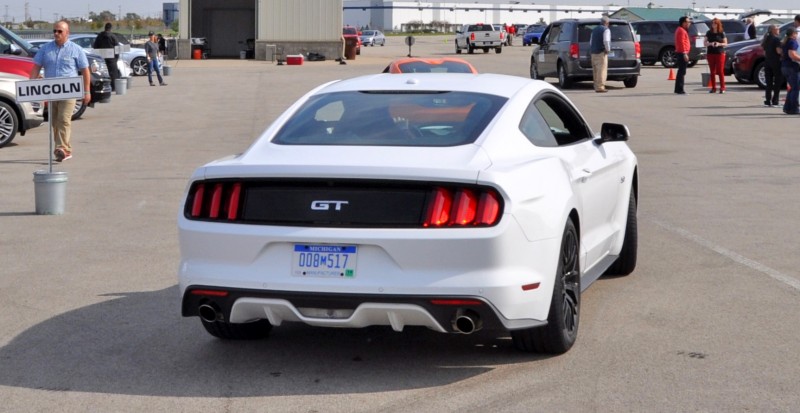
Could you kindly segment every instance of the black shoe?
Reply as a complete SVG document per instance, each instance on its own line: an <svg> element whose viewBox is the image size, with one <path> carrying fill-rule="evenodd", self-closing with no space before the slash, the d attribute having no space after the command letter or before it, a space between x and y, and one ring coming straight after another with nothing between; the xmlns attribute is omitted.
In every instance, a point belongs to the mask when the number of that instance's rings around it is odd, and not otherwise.
<svg viewBox="0 0 800 413"><path fill-rule="evenodd" d="M687 95L688 93L684 91L680 91L682 92L674 92L675 94L682 95Z"/></svg>
<svg viewBox="0 0 800 413"><path fill-rule="evenodd" d="M162 82L161 84L160 82L160 86L167 86L167 84Z"/></svg>
<svg viewBox="0 0 800 413"><path fill-rule="evenodd" d="M155 84L151 82L150 85L151 86L155 86Z"/></svg>

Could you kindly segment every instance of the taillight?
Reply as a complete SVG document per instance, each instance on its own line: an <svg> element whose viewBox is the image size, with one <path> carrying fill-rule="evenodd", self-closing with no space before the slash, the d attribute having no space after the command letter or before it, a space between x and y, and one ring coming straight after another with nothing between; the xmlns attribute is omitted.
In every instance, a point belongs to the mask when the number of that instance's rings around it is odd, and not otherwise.
<svg viewBox="0 0 800 413"><path fill-rule="evenodd" d="M190 205L189 214L191 218L218 220L223 219L231 221L236 220L239 216L242 186L241 182L218 182L214 183L200 182L192 186L189 194L188 205Z"/></svg>
<svg viewBox="0 0 800 413"><path fill-rule="evenodd" d="M429 199L425 220L423 224L424 227L455 227L478 226L489 226L494 225L498 222L500 214L500 201L499 196L494 190L486 189L449 188L438 187L433 190Z"/></svg>
<svg viewBox="0 0 800 413"><path fill-rule="evenodd" d="M470 35L470 40L473 41L475 40L475 34L473 31Z"/></svg>
<svg viewBox="0 0 800 413"><path fill-rule="evenodd" d="M640 59L641 57L641 46L639 42L635 42L635 53L636 59Z"/></svg>
<svg viewBox="0 0 800 413"><path fill-rule="evenodd" d="M574 59L578 59L579 57L579 47L577 43L572 43L571 42L569 52L570 50L570 56Z"/></svg>

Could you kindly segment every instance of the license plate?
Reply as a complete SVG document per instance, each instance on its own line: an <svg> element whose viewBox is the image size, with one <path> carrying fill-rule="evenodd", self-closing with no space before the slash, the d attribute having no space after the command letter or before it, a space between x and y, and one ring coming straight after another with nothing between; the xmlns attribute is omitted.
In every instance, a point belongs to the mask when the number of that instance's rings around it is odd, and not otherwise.
<svg viewBox="0 0 800 413"><path fill-rule="evenodd" d="M295 244L293 253L292 264L292 275L300 277L345 278L354 278L357 258L357 246L346 246L311 244Z"/></svg>

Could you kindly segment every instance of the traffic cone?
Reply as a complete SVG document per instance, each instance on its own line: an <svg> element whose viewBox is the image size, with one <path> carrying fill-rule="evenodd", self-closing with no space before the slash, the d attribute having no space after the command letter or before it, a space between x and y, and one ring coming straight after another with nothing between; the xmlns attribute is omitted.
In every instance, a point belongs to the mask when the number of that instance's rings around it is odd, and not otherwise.
<svg viewBox="0 0 800 413"><path fill-rule="evenodd" d="M670 69L667 81L668 80L676 80L675 74L672 68L670 68Z"/></svg>

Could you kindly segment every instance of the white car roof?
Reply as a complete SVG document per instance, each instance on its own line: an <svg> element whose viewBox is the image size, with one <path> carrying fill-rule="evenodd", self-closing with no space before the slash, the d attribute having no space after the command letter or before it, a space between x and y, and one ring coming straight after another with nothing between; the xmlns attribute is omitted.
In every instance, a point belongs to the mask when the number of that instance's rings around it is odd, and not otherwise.
<svg viewBox="0 0 800 413"><path fill-rule="evenodd" d="M372 90L378 91L395 90L424 91L458 91L489 94L509 98L519 92L521 88L530 87L542 90L558 90L548 83L521 77L495 74L471 74L449 73L445 75L436 73L412 73L410 74L384 74L368 75L334 82L320 89L316 93L323 93L347 91ZM538 93L537 89L534 93Z"/></svg>

